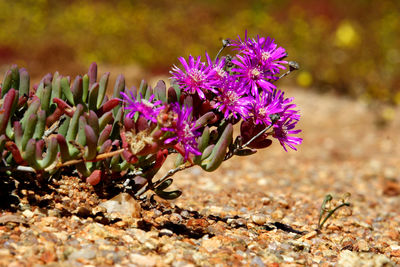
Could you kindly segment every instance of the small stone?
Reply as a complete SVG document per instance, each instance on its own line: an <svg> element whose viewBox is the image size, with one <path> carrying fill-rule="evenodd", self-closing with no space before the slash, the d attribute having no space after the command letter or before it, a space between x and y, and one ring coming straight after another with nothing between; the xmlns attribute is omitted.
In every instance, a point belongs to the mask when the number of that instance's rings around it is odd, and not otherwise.
<svg viewBox="0 0 400 267"><path fill-rule="evenodd" d="M137 200L136 200L131 196L127 193L121 193L113 198L100 204L99 206L102 207L106 208L108 214L109 213L114 213L117 217L122 218L126 216L130 216L134 218L140 218L141 214L141 207Z"/></svg>
<svg viewBox="0 0 400 267"><path fill-rule="evenodd" d="M261 200L262 204L266 206L270 204L271 202L272 201L270 197L263 197Z"/></svg>
<svg viewBox="0 0 400 267"><path fill-rule="evenodd" d="M68 259L70 260L83 259L89 260L95 258L96 256L96 252L94 248L85 248L78 250L73 252L73 253L69 255Z"/></svg>
<svg viewBox="0 0 400 267"><path fill-rule="evenodd" d="M216 250L222 246L221 241L215 237L214 237L210 239L206 239L202 241L202 247L204 247L208 252L212 252L212 251Z"/></svg>
<svg viewBox="0 0 400 267"><path fill-rule="evenodd" d="M138 266L142 266L149 267L155 266L157 262L156 261L155 259L149 256L145 256L140 254L135 253L131 253L129 256L129 258L131 261L132 262Z"/></svg>
<svg viewBox="0 0 400 267"><path fill-rule="evenodd" d="M393 257L400 257L400 249L395 250L391 251L390 256Z"/></svg>
<svg viewBox="0 0 400 267"><path fill-rule="evenodd" d="M11 254L9 250L10 249L6 249L2 248L4 249L0 249L0 257L4 258L3 257L11 256Z"/></svg>
<svg viewBox="0 0 400 267"><path fill-rule="evenodd" d="M255 214L251 216L251 219L255 224L260 225L264 225L266 223L267 219L267 217L265 215L261 214Z"/></svg>
<svg viewBox="0 0 400 267"><path fill-rule="evenodd" d="M25 218L29 219L33 217L34 213L30 210L27 209L23 211L22 214Z"/></svg>
<svg viewBox="0 0 400 267"><path fill-rule="evenodd" d="M364 252L368 252L370 249L370 248L368 244L365 240L359 240L357 243L358 251Z"/></svg>
<svg viewBox="0 0 400 267"><path fill-rule="evenodd" d="M344 266L342 267L351 266L395 266L395 263L388 258L384 255L380 254L375 254L371 253L361 252L360 253L347 250L344 250L339 254L337 266Z"/></svg>
<svg viewBox="0 0 400 267"><path fill-rule="evenodd" d="M300 240L310 240L315 237L316 237L318 233L316 232L318 231L313 230L315 231L312 231L301 237Z"/></svg>
<svg viewBox="0 0 400 267"><path fill-rule="evenodd" d="M165 229L161 229L159 233L159 235L160 237L165 236L173 236L173 232L171 230L167 229L163 228Z"/></svg>
<svg viewBox="0 0 400 267"><path fill-rule="evenodd" d="M301 251L310 252L311 247L309 243L303 242L299 240L291 240L290 239L289 244L293 246L294 251Z"/></svg>
<svg viewBox="0 0 400 267"><path fill-rule="evenodd" d="M91 215L91 211L88 208L84 207L80 206L82 207L78 207L76 211L73 212L76 213L79 217L86 218L90 216Z"/></svg>
<svg viewBox="0 0 400 267"><path fill-rule="evenodd" d="M271 217L275 220L281 220L284 216L283 212L282 211L278 209L279 210L274 210L276 211L272 212Z"/></svg>

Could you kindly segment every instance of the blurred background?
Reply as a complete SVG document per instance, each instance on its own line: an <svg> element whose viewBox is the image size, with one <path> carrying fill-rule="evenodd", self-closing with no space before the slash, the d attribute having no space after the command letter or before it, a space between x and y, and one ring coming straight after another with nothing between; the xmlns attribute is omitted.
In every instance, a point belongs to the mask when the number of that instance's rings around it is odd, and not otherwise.
<svg viewBox="0 0 400 267"><path fill-rule="evenodd" d="M138 85L140 79L166 75L173 64L178 64L178 56L201 55L206 51L212 55L216 54L223 38L236 38L238 34L243 37L246 29L251 37L257 35L270 36L289 53L289 59L300 63L301 69L285 82L314 90L343 94L369 102L376 100L397 105L400 101L400 0L387 1L359 0L348 1L338 0L277 1L271 0L244 1L236 0L184 0L168 1L164 0L122 1L90 0L86 1L60 0L26 0L16 1L0 0L0 69L2 74L10 64L15 63L28 69L34 79L38 79L48 72L60 71L64 76L85 73L91 61L97 61L101 71L111 71L115 76L121 72L127 76L128 85Z"/></svg>

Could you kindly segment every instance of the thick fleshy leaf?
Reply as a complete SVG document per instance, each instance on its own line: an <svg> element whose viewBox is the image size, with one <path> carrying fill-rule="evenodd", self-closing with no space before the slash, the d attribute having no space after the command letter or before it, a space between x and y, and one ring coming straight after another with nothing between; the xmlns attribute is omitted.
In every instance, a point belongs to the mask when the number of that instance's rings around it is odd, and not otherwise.
<svg viewBox="0 0 400 267"><path fill-rule="evenodd" d="M85 74L82 79L82 102L85 103L86 103L88 97L89 89L89 78L87 74Z"/></svg>
<svg viewBox="0 0 400 267"><path fill-rule="evenodd" d="M69 77L63 77L61 80L60 84L63 94L66 98L70 104L74 105L75 104L74 99L74 97L71 90L69 82Z"/></svg>
<svg viewBox="0 0 400 267"><path fill-rule="evenodd" d="M99 154L108 153L112 148L112 142L109 138L108 140L105 140L102 144L99 150Z"/></svg>
<svg viewBox="0 0 400 267"><path fill-rule="evenodd" d="M75 112L70 122L70 127L68 128L67 137L67 141L75 140L78 131L79 123L79 117L82 115L83 111L83 106L80 104L78 104L76 108Z"/></svg>
<svg viewBox="0 0 400 267"><path fill-rule="evenodd" d="M89 68L88 73L89 81L89 85L92 86L97 80L97 64L94 62L92 62Z"/></svg>
<svg viewBox="0 0 400 267"><path fill-rule="evenodd" d="M85 117L83 116L82 115L79 119L79 126L77 135L75 139L78 144L83 147L84 146L86 145L86 139L85 126L87 125L87 121Z"/></svg>
<svg viewBox="0 0 400 267"><path fill-rule="evenodd" d="M207 124L211 121L216 117L214 113L212 112L208 112L202 116L198 119L197 120L195 126L195 127L199 128L206 125Z"/></svg>
<svg viewBox="0 0 400 267"><path fill-rule="evenodd" d="M108 72L104 74L103 74L101 78L100 77L99 86L99 90L96 104L96 108L99 109L103 102L104 98L106 94L106 91L109 77L110 73Z"/></svg>
<svg viewBox="0 0 400 267"><path fill-rule="evenodd" d="M6 150L10 151L12 155L12 157L17 164L22 165L26 164L26 163L22 157L21 153L17 146L14 142L10 141L6 141L5 146Z"/></svg>
<svg viewBox="0 0 400 267"><path fill-rule="evenodd" d="M38 117L37 124L35 128L35 131L33 137L35 139L42 139L43 137L46 125L46 113L44 110L40 110L38 113Z"/></svg>
<svg viewBox="0 0 400 267"><path fill-rule="evenodd" d="M162 183L156 188L157 190L162 191L166 189L173 183L173 179L171 178L169 178Z"/></svg>
<svg viewBox="0 0 400 267"><path fill-rule="evenodd" d="M42 169L46 168L47 167L53 163L56 159L57 155L58 143L56 138L51 138L49 141L46 152L46 155L39 163Z"/></svg>
<svg viewBox="0 0 400 267"><path fill-rule="evenodd" d="M90 176L86 178L86 182L94 186L98 184L99 183L100 183L102 176L102 171L100 170L96 170L91 173L93 174L90 174Z"/></svg>
<svg viewBox="0 0 400 267"><path fill-rule="evenodd" d="M91 110L90 109L89 114L87 119L88 125L90 125L97 137L99 136L100 131L99 120L95 112Z"/></svg>
<svg viewBox="0 0 400 267"><path fill-rule="evenodd" d="M35 114L37 113L40 106L40 100L37 98L33 100L26 111L25 112L22 119L21 120L22 129L24 130L27 122L30 115Z"/></svg>
<svg viewBox="0 0 400 267"><path fill-rule="evenodd" d="M167 101L166 89L166 85L164 81L163 80L159 80L154 88L154 93L157 100L160 100L164 103L168 102Z"/></svg>
<svg viewBox="0 0 400 267"><path fill-rule="evenodd" d="M88 102L88 106L89 110L97 110L97 106L96 108L97 102L99 91L99 85L96 81L96 83L92 84L90 89Z"/></svg>
<svg viewBox="0 0 400 267"><path fill-rule="evenodd" d="M217 169L223 161L226 155L227 150L231 143L232 143L233 133L233 128L232 124L227 124L224 130L214 148L211 154L207 159L203 161L202 165L206 164L205 169L207 171L213 171Z"/></svg>
<svg viewBox="0 0 400 267"><path fill-rule="evenodd" d="M97 154L97 136L93 129L93 128L88 125L86 125L84 129L85 129L86 139L86 149L85 154L84 156L86 160L91 160L95 158Z"/></svg>
<svg viewBox="0 0 400 267"><path fill-rule="evenodd" d="M83 93L83 81L82 76L76 76L76 77L72 86L71 87L71 91L73 95L74 100L74 104L83 103L82 99Z"/></svg>
<svg viewBox="0 0 400 267"><path fill-rule="evenodd" d="M110 100L116 99L119 99L121 96L121 92L123 92L125 88L125 79L123 75L122 74L118 76L115 83L113 94L113 99ZM119 108L121 108L122 101L121 103L119 100L118 105L118 106L114 108L113 113L115 116L117 113Z"/></svg>
<svg viewBox="0 0 400 267"><path fill-rule="evenodd" d="M43 81L43 89L41 90L41 94L39 94L39 98L41 103L41 109L47 112L48 112L50 105L50 101L52 90L52 85L51 81L52 77L51 75L47 75L43 78L42 83Z"/></svg>
<svg viewBox="0 0 400 267"><path fill-rule="evenodd" d="M27 143L25 150L23 154L23 157L26 162L28 162L29 165L36 170L40 170L40 167L36 159L36 142L34 139L30 139Z"/></svg>
<svg viewBox="0 0 400 267"><path fill-rule="evenodd" d="M101 146L109 137L111 133L112 127L112 125L108 124L103 130L100 134L98 139L98 143L97 145Z"/></svg>
<svg viewBox="0 0 400 267"><path fill-rule="evenodd" d="M4 132L6 128L10 117L12 112L12 108L17 95L17 94L16 90L12 89L8 91L4 98L4 103L3 101L2 109L3 113L1 114L0 115L0 134L4 133Z"/></svg>
<svg viewBox="0 0 400 267"><path fill-rule="evenodd" d="M155 193L160 197L167 200L172 200L177 198L181 196L182 195L182 191L178 190L172 191L163 191L155 190Z"/></svg>
<svg viewBox="0 0 400 267"><path fill-rule="evenodd" d="M113 117L112 112L110 111L102 115L99 119L99 130L101 131L105 128L108 123L112 123Z"/></svg>
<svg viewBox="0 0 400 267"><path fill-rule="evenodd" d="M36 127L37 120L38 118L36 114L31 114L28 119L26 126L24 130L22 139L21 143L21 147L23 151L24 151L27 144L30 139L32 138L35 131Z"/></svg>
<svg viewBox="0 0 400 267"><path fill-rule="evenodd" d="M19 68L19 80L20 78L19 84L19 88L20 96L24 95L29 96L30 78L29 74L25 68L21 68L20 70Z"/></svg>
<svg viewBox="0 0 400 267"><path fill-rule="evenodd" d="M5 74L3 79L2 86L1 96L4 97L7 92L11 89L12 79L12 74L11 70L7 70Z"/></svg>
<svg viewBox="0 0 400 267"><path fill-rule="evenodd" d="M168 90L168 103L172 103L177 102L178 98L176 91L173 87L170 87Z"/></svg>

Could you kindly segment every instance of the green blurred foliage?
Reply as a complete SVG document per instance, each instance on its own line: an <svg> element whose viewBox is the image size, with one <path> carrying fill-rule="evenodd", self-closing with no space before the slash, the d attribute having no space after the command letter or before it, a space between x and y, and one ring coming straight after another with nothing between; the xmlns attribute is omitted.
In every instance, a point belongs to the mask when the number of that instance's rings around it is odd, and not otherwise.
<svg viewBox="0 0 400 267"><path fill-rule="evenodd" d="M32 60L39 62L38 69L46 65L58 66L64 64L87 66L92 61L117 65L138 64L152 73L166 73L172 64L177 63L177 56L203 55L206 49L213 56L218 50L223 38L234 38L238 35L243 36L247 28L250 37L258 34L273 37L279 45L285 47L289 54L289 60L297 60L302 68L292 80L301 86L335 91L363 98L367 100L376 99L400 104L400 18L400 2L396 0L379 1L367 0L324 0L281 1L265 0L242 1L236 0L180 0L106 1L28 0L14 1L0 0L0 64L15 62L19 64Z"/></svg>

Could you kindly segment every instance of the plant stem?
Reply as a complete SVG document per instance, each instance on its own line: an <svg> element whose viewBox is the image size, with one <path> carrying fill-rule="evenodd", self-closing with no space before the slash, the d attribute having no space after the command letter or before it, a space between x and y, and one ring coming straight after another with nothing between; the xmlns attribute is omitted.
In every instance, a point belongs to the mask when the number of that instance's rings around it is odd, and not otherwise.
<svg viewBox="0 0 400 267"><path fill-rule="evenodd" d="M241 145L240 149L245 148L249 145L256 139L270 129L273 125L273 123L261 131L256 135L253 137L247 142L242 146Z"/></svg>
<svg viewBox="0 0 400 267"><path fill-rule="evenodd" d="M214 60L215 61L217 60L224 49L228 46L229 46L230 43L229 40L224 39L222 42L223 42L223 45L218 52Z"/></svg>
<svg viewBox="0 0 400 267"><path fill-rule="evenodd" d="M333 210L329 211L328 215L325 217L321 224L318 225L318 230L320 230L323 226L326 221L333 215L335 211L342 207L346 206L350 206L350 203L346 202L347 203L342 203L342 204L334 208Z"/></svg>
<svg viewBox="0 0 400 267"><path fill-rule="evenodd" d="M124 149L120 149L118 150L101 154L100 154L94 159L87 162L94 162L98 161L111 157L115 155L120 154L124 151ZM73 165L87 160L83 159L75 159L77 160L72 160L61 163L57 165L57 168Z"/></svg>
<svg viewBox="0 0 400 267"><path fill-rule="evenodd" d="M187 162L187 163L181 165L174 169L169 170L164 176L154 183L148 184L137 192L135 195L135 197L139 197L150 189L154 188L158 186L164 182L166 180L173 175L178 172L194 166L194 164L192 163Z"/></svg>

